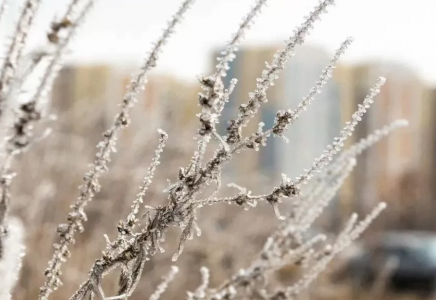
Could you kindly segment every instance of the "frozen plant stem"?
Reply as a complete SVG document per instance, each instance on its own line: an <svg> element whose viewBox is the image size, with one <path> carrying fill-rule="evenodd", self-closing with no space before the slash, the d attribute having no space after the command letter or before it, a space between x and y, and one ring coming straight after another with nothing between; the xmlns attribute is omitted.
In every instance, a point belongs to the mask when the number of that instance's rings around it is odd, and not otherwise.
<svg viewBox="0 0 436 300"><path fill-rule="evenodd" d="M104 253L102 257L95 262L90 272L89 279L84 282L70 300L81 300L90 295L96 295L103 299L104 295L101 286L103 276L115 267L121 267L122 272L121 282L135 282L139 279L140 273L132 270L142 270L145 261L155 254L157 250L161 248L160 244L164 241L167 229L171 226L178 226L182 231L178 248L172 259L176 260L183 250L186 240L193 238L196 231L199 236L200 231L196 223L197 216L196 211L205 204L214 204L220 202L233 202L239 205L253 206L260 200L266 201L272 205L277 216L282 218L278 211L278 204L282 198L291 198L299 194L300 186L307 181L298 182L298 177L295 183L284 176L282 184L274 189L269 195L251 196L248 190L241 188L240 194L232 198L226 198L221 201L212 198L201 202L195 198L204 187L211 183L216 182L218 187L220 186L220 167L227 162L241 149L249 149L247 139L235 145L229 145L224 141L220 141L221 147L210 161L203 166L199 166L204 153L204 147L201 143L190 166L186 170L181 168L179 172L179 181L170 185L165 191L168 195L168 205L146 209L145 224L139 232L126 232L125 239L129 241L125 246L116 248L116 252L110 254ZM334 58L332 63L321 76L319 87L323 85L335 62L351 41L348 39L340 48ZM133 290L130 283L119 290L119 295L129 295ZM342 142L356 124L347 125L341 134ZM329 162L329 158L325 163L316 165L317 170L321 170ZM336 152L328 151L330 156L336 153L343 145L338 143ZM201 79L205 85L211 84L210 78ZM364 103L370 102L375 95L371 94L371 99L367 99ZM359 107L358 115L362 115L364 111ZM304 104L308 105L310 101L303 99ZM136 266L132 269L127 266ZM355 113L353 120L357 118Z"/></svg>
<svg viewBox="0 0 436 300"><path fill-rule="evenodd" d="M290 109L286 111L281 110L277 112L273 127L267 130L263 131L264 124L260 122L258 131L240 142L235 144L231 152L237 152L241 150L249 148L252 149L259 150L260 146L264 146L266 143L266 139L273 134L282 138L287 143L287 138L283 135L289 126L293 124L310 105L318 93L321 93L322 89L327 83L332 74L333 70L341 56L342 56L348 47L353 42L353 38L348 37L336 51L332 59L322 72L314 87L311 88L309 92L298 105L294 111Z"/></svg>
<svg viewBox="0 0 436 300"><path fill-rule="evenodd" d="M206 290L202 295L188 293L189 299L201 299L250 298L254 294L261 294L265 287L263 283L270 272L286 265L296 264L304 269L315 260L315 264L311 274L305 276L298 286L298 290L294 287L292 295L296 295L307 286L313 280L335 253L342 249L337 250L327 244L322 251L315 251L315 246L326 240L325 235L317 236L304 242L303 234L308 231L312 223L321 213L337 192L354 167L356 156L395 129L407 125L405 120L397 120L368 136L349 148L328 168L324 172L318 179L314 189L309 191L308 197L297 198L289 213L289 217L280 224L275 232L269 236L261 252L248 269L241 270L230 279L218 287ZM347 245L346 237L355 240L380 212L386 206L382 203L356 228L357 214L353 214L338 237L337 241L344 241L345 244L334 244L343 247ZM275 293L270 299L288 299L291 294L281 290ZM236 186L243 194L247 193L245 189ZM322 263L316 263L318 259Z"/></svg>
<svg viewBox="0 0 436 300"><path fill-rule="evenodd" d="M399 119L394 121L391 123L381 128L374 131L373 133L362 139L358 142L345 151L339 156L338 161L352 157L355 157L359 155L364 151L379 141L384 137L388 136L394 130L408 126L408 121L403 119Z"/></svg>
<svg viewBox="0 0 436 300"><path fill-rule="evenodd" d="M120 221L118 228L118 237L114 242L110 242L109 237L105 235L107 242L107 251L103 254L108 257L114 257L119 253L131 246L130 239L137 224L138 226L142 219L146 219L150 216L148 210L141 219L137 218L140 208L143 203L144 197L153 179L156 168L160 163L160 156L165 146L168 136L163 130L159 129L158 131L160 135L159 143L154 157L141 186L140 191L137 195L131 207L131 210L125 221ZM128 264L123 265L119 282L121 282L120 289L118 293L120 295L130 296L138 284L145 262L145 249L141 249L141 254L133 266L129 266Z"/></svg>
<svg viewBox="0 0 436 300"><path fill-rule="evenodd" d="M230 121L227 130L227 142L231 144L238 143L241 139L241 131L242 129L254 115L258 110L261 104L267 102L266 92L270 87L274 85L275 81L285 66L290 57L294 55L294 50L296 46L302 44L312 28L315 21L319 20L321 15L322 14L327 12L327 7L333 4L335 0L324 0L314 9L304 23L296 29L294 30L294 34L286 43L286 47L279 51L275 55L271 64L267 64L266 68L262 73L262 77L257 79L257 87L255 91L249 94L249 103L240 105L238 118Z"/></svg>
<svg viewBox="0 0 436 300"><path fill-rule="evenodd" d="M292 299L302 291L307 288L327 266L332 261L335 256L346 248L362 234L372 222L386 207L386 203L381 203L373 209L365 218L356 225L354 225L356 218L354 214L350 219L350 221L342 232L341 232L332 246L328 246L327 251L324 252L323 257L319 258L317 262L304 274L302 278L293 285L272 295L266 299L274 300L278 298L273 296L281 295L285 296L280 299Z"/></svg>
<svg viewBox="0 0 436 300"><path fill-rule="evenodd" d="M179 169L178 178L165 189L167 203L158 207L143 206L146 192L150 185L167 139L166 133L162 131L156 152L128 216L117 225L118 235L112 243L107 236L107 248L92 266L88 277L72 296L70 300L99 299L129 299L141 279L146 261L150 260L158 251L162 251L168 228L174 226L181 230L178 248L172 258L176 261L183 250L186 241L200 235L201 231L197 224L197 211L205 205L223 202L234 203L245 208L254 207L260 200L269 203L279 219L285 219L279 212L279 204L283 198L295 198L298 204L301 188L319 171L323 169L342 148L345 140L352 132L385 81L381 78L334 141L304 174L292 180L283 174L282 181L267 194L254 196L245 188L231 183L239 192L236 196L220 199L215 198L221 187L222 167L241 151L251 149L258 150L272 134L284 138L284 133L310 104L326 83L339 59L351 42L351 38L344 41L313 87L295 110L279 111L272 127L265 131L261 122L257 132L243 139L241 131L266 100L266 92L273 85L297 46L303 43L314 24L334 1L326 0L320 2L288 41L283 49L278 52L257 81L256 91L249 94L249 103L239 106L239 116L228 125L227 136L221 137L215 128L223 109L237 83L236 79L231 80L229 86L225 87L223 81L238 45L268 0L256 0L254 6L243 20L239 28L219 57L215 72L211 76L199 78L203 92L197 97L201 110L199 114L200 127L197 134L198 142L197 149L187 167ZM132 79L112 125L104 133L93 162L84 177L77 200L72 206L66 222L57 228L60 239L54 246L54 253L45 272L45 280L39 294L39 300L46 300L61 284L61 266L70 256L69 247L75 240L76 231L83 232L86 219L85 207L100 190L99 178L108 171L108 166L115 151L118 134L129 125L129 114L136 101L139 92L145 85L148 72L155 67L160 53L193 0L185 0L145 60L139 71ZM306 265L307 261L320 256L315 247L327 238L321 234L305 241L301 237L301 232L307 230L337 190L354 165L354 158L367 144L363 145L338 164L346 170L337 169L329 179L327 187L319 192L319 201L310 201L317 207L311 211L303 211L296 219L302 222L299 226L286 226L267 243L262 253L263 257L250 268L248 273L237 277L243 287L245 278L256 278L283 265L284 261ZM56 46L40 82L29 101L20 107L20 114L13 126L21 130L12 133L7 143L10 147L7 163L17 153L21 152L31 141L31 126L41 118L40 104L46 97L58 72L62 55L78 23L73 21L80 3L85 3L83 11L75 20L80 21L93 4L93 0L71 0L64 18L53 24L46 39ZM372 219L368 219L356 227L357 218L352 218L330 252L324 249L320 265L316 265L312 275L304 277L301 286L306 286L326 263L323 259L359 235ZM106 297L102 287L103 277L115 268L120 268L119 287L116 296ZM209 270L202 268L202 284L188 296L191 300L208 296ZM169 275L149 299L158 300L176 272L173 268ZM206 149L211 138L217 139L218 146L210 161L204 162ZM225 290L225 298L232 298L235 293L230 284ZM216 186L215 190L199 200L209 185ZM9 162L0 175L7 180L9 175ZM367 142L371 143L386 133L384 132ZM8 205L0 206L0 221L3 215L1 209ZM376 210L371 216L375 217L380 211ZM3 194L9 191L5 188ZM287 240L289 234L292 240Z"/></svg>
<svg viewBox="0 0 436 300"><path fill-rule="evenodd" d="M321 214L342 186L344 182L354 168L356 164L356 158L349 158L345 163L336 176L334 176L328 186L323 192L323 193L314 199L313 203L309 203L305 209L302 209L302 215L297 215L296 225L299 231L303 232L308 230L312 225L313 223Z"/></svg>
<svg viewBox="0 0 436 300"><path fill-rule="evenodd" d="M0 75L0 118L2 117L5 107L5 97L16 72L17 67L21 58L23 50L27 40L29 31L33 22L36 13L42 0L27 0L24 5L15 30L12 41L6 54L6 57L3 63ZM3 1L2 12L6 1Z"/></svg>
<svg viewBox="0 0 436 300"><path fill-rule="evenodd" d="M68 45L76 32L78 26L82 24L85 18L95 3L95 0L86 0L86 3L74 21L72 19L75 11L80 1L76 0L72 0L64 16L61 21L52 23L50 32L47 34L47 39L50 44L55 46L55 51L51 56L48 64L45 69L41 80L32 98L29 103L36 105L45 100L61 67L62 67L62 60ZM59 34L64 31L66 36L62 38Z"/></svg>
<svg viewBox="0 0 436 300"><path fill-rule="evenodd" d="M321 90L332 76L333 69L335 68L337 63L346 50L354 40L352 37L346 39L336 51L332 59L328 65L323 71L319 79L316 83L314 87L311 88L309 93L304 98L302 102L300 102L295 110L281 111L278 112L276 117L274 126L271 130L273 134L281 137L287 141L283 134L290 125L297 120L303 111L305 111L315 98L316 94L321 93Z"/></svg>
<svg viewBox="0 0 436 300"><path fill-rule="evenodd" d="M150 296L149 300L159 300L161 296L166 290L168 287L169 283L171 283L174 279L175 275L177 274L179 270L176 266L172 266L171 269L171 271L163 278L163 282L160 284L159 285L154 293Z"/></svg>
<svg viewBox="0 0 436 300"><path fill-rule="evenodd" d="M373 102L375 97L379 94L381 88L385 82L385 78L379 77L376 84L371 90L364 100L363 103L358 105L358 109L352 116L351 121L347 122L345 127L341 131L338 137L334 138L334 141L332 145L329 145L322 155L316 159L311 168L307 170L305 174L298 177L296 181L300 184L306 182L313 177L314 173L319 171L331 161L333 156L339 152L344 145L345 140L350 136L351 136L356 126L362 119L362 117L366 112Z"/></svg>
<svg viewBox="0 0 436 300"><path fill-rule="evenodd" d="M222 79L226 76L229 68L229 63L233 61L236 56L238 46L254 22L255 18L266 4L268 0L257 0L254 6L243 20L235 34L217 59L218 63L215 72L210 76L200 78L201 89L206 93L199 93L199 104L202 109L199 115L199 119L201 126L199 133L198 149L192 159L192 165L188 168L189 172L186 172L185 176L197 176L207 145L210 140L212 134L224 147L228 147L223 138L219 136L216 130L216 125L219 121L220 116L225 104L229 99L230 94L231 94L238 80L232 78L229 88L225 89Z"/></svg>
<svg viewBox="0 0 436 300"><path fill-rule="evenodd" d="M8 91L4 96L6 101L12 102L22 92L23 84L31 77L41 77L38 82L34 95L24 103L30 106L39 106L40 111L42 105L41 101L43 97L46 100L47 95L51 88L54 81L63 62L63 57L71 40L94 4L94 0L71 0L65 12L61 18L53 20L49 29L44 46L33 50L19 61L17 68L21 72L16 72ZM40 74L35 74L35 68L44 60L49 60ZM18 115L27 113L23 105L18 108ZM79 7L80 2L84 5Z"/></svg>
<svg viewBox="0 0 436 300"><path fill-rule="evenodd" d="M0 249L3 255L2 259L0 259L0 273L1 277L0 284L0 300L11 300L11 293L14 286L19 277L19 273L21 268L21 262L24 255L24 246L23 242L24 238L24 229L22 223L18 219L12 218L8 218L8 229L9 231Z"/></svg>
<svg viewBox="0 0 436 300"><path fill-rule="evenodd" d="M266 145L266 140L272 133L283 138L285 141L284 133L288 128L292 124L298 119L301 113L307 109L317 94L321 92L322 87L327 83L338 60L352 42L353 38L347 38L341 45L328 65L323 71L315 85L303 99L298 106L296 110L278 111L274 126L270 129L263 131L263 123L259 124L258 132L253 134L242 141L237 143L231 147L227 145L228 149L224 148L216 154L212 161L219 160L225 161L230 159L232 155L237 154L240 150L253 149L258 150L261 145ZM281 186L268 195L252 196L243 191L237 196L232 198L216 199L209 197L209 199L197 201L198 205L210 204L220 202L234 202L239 205L246 206L255 206L258 200L266 200L271 204L278 218L282 218L279 212L277 204L280 202L280 197L293 197L298 194L300 188L287 178L283 181Z"/></svg>
<svg viewBox="0 0 436 300"><path fill-rule="evenodd" d="M361 139L350 147L341 153L324 171L318 175L316 175L309 188L309 194L301 198L299 201L309 202L325 190L326 186L334 175L344 168L344 164L347 160L356 158L363 152L377 143L383 138L386 137L395 130L404 127L408 125L408 121L403 119L399 119L375 131L366 137Z"/></svg>
<svg viewBox="0 0 436 300"><path fill-rule="evenodd" d="M301 175L291 181L286 175L283 175L282 183L277 187L274 188L269 194L252 196L250 191L242 191L237 196L218 199L210 199L197 202L201 205L216 203L220 202L235 203L242 206L256 206L258 201L266 201L272 206L277 217L281 219L285 218L279 213L278 204L282 202L282 198L292 198L299 195L302 185L307 183L313 177L315 173L320 171L329 164L335 154L339 152L344 145L345 140L351 135L359 121L373 102L375 97L380 91L381 86L385 83L385 79L380 77L375 85L371 90L364 100L363 103L358 105L358 109L352 116L352 120L346 123L345 127L341 131L338 137L335 138L333 144L328 146L322 155L316 159L311 168L307 170Z"/></svg>
<svg viewBox="0 0 436 300"><path fill-rule="evenodd" d="M7 128L7 135L4 141L4 156L0 166L0 245L2 237L6 231L4 224L7 217L8 210L11 199L10 188L11 183L14 176L10 171L15 156L25 151L34 139L32 131L35 124L41 120L42 116L41 106L37 98L25 103L20 104L12 119L12 125ZM53 65L58 64L58 61L79 25L90 9L90 3L80 12L77 18L70 20L69 26L71 30L67 32L66 36L56 44L56 52L51 61ZM70 16L71 5L65 16ZM10 97L15 95L12 92L6 96ZM8 101L12 101L15 99L4 98ZM16 78L12 78L13 82L18 80ZM38 61L43 57L40 57L35 60Z"/></svg>
<svg viewBox="0 0 436 300"><path fill-rule="evenodd" d="M54 289L57 289L61 283L59 276L62 263L70 256L68 245L75 242L74 236L77 231L84 232L83 222L87 220L84 210L85 206L93 199L96 193L100 190L99 177L108 170L107 164L110 162L111 154L116 151L116 141L120 130L128 126L129 122L129 112L135 102L139 91L143 88L146 81L146 76L149 71L155 67L160 53L170 37L174 32L175 27L181 22L183 16L194 1L192 0L185 0L164 31L162 35L156 43L146 59L140 70L132 79L121 104L121 111L115 117L113 125L103 135L104 139L97 145L99 149L90 170L84 175L84 184L80 186L80 195L77 200L68 216L68 223L59 225L58 230L60 237L60 241L54 245L55 249L53 256L45 272L46 279L40 290L39 299L46 300Z"/></svg>
<svg viewBox="0 0 436 300"><path fill-rule="evenodd" d="M155 155L144 179L140 191L137 196L132 206L132 210L128 216L122 231L132 230L134 226L138 224L139 220L137 219L137 215L139 211L140 207L143 203L143 199L145 194L152 182L156 169L160 163L160 156L163 151L165 146L168 139L167 133L160 129L158 131L160 135L159 143L156 152L155 150Z"/></svg>

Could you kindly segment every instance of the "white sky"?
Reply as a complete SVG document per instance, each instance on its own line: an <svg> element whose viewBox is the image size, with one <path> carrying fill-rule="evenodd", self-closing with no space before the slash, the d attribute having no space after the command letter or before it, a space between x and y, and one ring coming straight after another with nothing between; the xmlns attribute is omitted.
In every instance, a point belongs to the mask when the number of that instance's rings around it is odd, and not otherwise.
<svg viewBox="0 0 436 300"><path fill-rule="evenodd" d="M356 62L376 59L399 62L412 67L422 78L436 85L436 0L336 0L336 6L330 8L328 14L323 16L322 21L317 23L307 42L320 45L332 51L348 36L353 36L357 39L344 58L345 62ZM70 59L83 62L91 61L134 64L139 63L146 52L150 49L152 41L156 40L167 20L180 4L182 0L98 0L93 12L75 40ZM188 13L185 20L161 57L159 70L193 78L197 75L205 72L210 62L210 50L226 42L255 0L196 0L196 4ZM281 42L289 36L296 25L302 22L305 15L317 4L317 0L270 0L268 6L256 21L244 44L254 45ZM43 26L52 19L52 14L62 8L67 0L45 0L46 4L40 12L39 23Z"/></svg>

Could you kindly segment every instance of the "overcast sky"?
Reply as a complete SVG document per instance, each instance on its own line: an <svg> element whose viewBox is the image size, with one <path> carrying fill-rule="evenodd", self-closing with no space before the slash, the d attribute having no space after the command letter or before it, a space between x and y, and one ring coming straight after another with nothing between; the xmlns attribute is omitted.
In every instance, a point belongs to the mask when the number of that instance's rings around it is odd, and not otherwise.
<svg viewBox="0 0 436 300"><path fill-rule="evenodd" d="M345 62L356 62L375 59L400 62L415 69L417 74L427 81L436 84L436 0L336 0L336 6L330 8L328 14L323 16L322 21L318 23L307 41L312 44L320 45L332 51L348 36L353 36L357 39L344 58ZM93 61L118 63L129 62L133 65L140 62L142 57L151 47L150 43L157 38L167 20L180 4L181 0L98 0L95 8L77 37L72 48L71 60L85 62ZM196 74L204 73L210 61L210 50L226 42L255 0L197 0L193 8L189 11L183 24L178 29L178 33L170 42L161 58L160 71L171 72L181 76L189 76L193 78ZM317 0L270 0L268 6L256 21L244 44L253 45L272 43L280 43L290 35L295 26L302 22L305 15L317 4ZM61 11L67 0L47 0L39 15L39 26L46 26L56 11ZM32 39L35 43L40 37Z"/></svg>

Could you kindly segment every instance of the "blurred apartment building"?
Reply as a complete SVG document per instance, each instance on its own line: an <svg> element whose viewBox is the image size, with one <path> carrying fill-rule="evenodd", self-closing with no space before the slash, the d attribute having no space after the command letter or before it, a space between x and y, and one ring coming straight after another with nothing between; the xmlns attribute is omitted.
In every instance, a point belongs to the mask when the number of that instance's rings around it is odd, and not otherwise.
<svg viewBox="0 0 436 300"><path fill-rule="evenodd" d="M403 208L412 205L419 208L418 201L432 201L424 198L433 198L436 163L434 162L436 142L434 137L435 119L435 95L412 70L401 65L391 64L371 63L357 66L338 66L333 77L306 112L289 129L287 136L290 141L288 145L276 138L270 138L268 145L258 153L251 151L244 152L242 164L230 172L242 171L252 175L255 170L260 170L269 178L277 179L278 174L285 173L293 177L303 172L334 138L370 90L380 75L386 77L387 81L376 101L357 128L348 145L362 138L396 119L404 118L410 122L410 127L399 130L362 155L352 176L346 183L340 195L341 207L337 211L347 217L351 211L367 211L379 201L387 201ZM322 49L308 46L299 48L275 85L268 92L269 102L261 106L260 111L246 132L254 131L257 125L261 120L266 123L267 128L272 125L277 109L295 108L315 83L322 70L328 63L331 55ZM237 112L236 107L248 100L248 93L255 90L256 81L265 67L265 61L270 62L277 48L268 46L267 48L246 48L239 51L226 80L237 78L238 84L223 115L226 120L233 118Z"/></svg>

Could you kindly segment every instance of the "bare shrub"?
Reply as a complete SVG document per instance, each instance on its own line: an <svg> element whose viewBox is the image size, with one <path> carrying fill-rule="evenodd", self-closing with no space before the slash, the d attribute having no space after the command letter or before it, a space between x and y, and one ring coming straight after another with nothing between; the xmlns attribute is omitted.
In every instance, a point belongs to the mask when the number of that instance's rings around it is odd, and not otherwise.
<svg viewBox="0 0 436 300"><path fill-rule="evenodd" d="M146 83L149 72L156 67L161 52L194 0L185 0L174 15L132 79L120 104L119 110L97 147L95 158L86 171L84 165L77 165L85 174L75 203L71 205L66 218L56 229L58 237L39 292L33 291L42 300L46 299L62 285L62 265L70 260L72 247L80 253L76 259L88 259L87 249L92 247L94 255L101 251L100 257L93 262L86 278L72 293L70 299L128 299L135 291L148 265L160 262L157 253L163 253L168 244L177 242L177 250L172 256L172 262L177 261L188 241L201 234L199 213L209 206L218 206L223 203L232 204L225 212L231 214L237 206L247 209L255 208L260 202L269 205L280 223L277 230L270 234L260 253L250 264L215 288L211 287L209 270L205 267L201 268L201 284L187 295L189 299L292 299L305 290L336 255L358 238L386 206L382 202L361 220L354 213L340 233L333 238L321 233L310 236L310 229L355 166L357 155L392 130L405 125L405 121L396 121L353 146L333 160L373 102L385 82L385 78L379 78L335 139L301 175L292 179L283 174L280 181L266 193L257 195L245 186L247 180L242 178L236 183L228 183L229 190L222 187L223 167L237 159L241 152L258 150L267 143L268 138L281 138L286 141L284 133L304 113L331 76L337 62L351 43L351 38L345 39L314 85L296 108L277 112L274 124L268 129L261 121L256 132L244 134L244 129L267 100L267 92L274 84L299 45L303 44L314 25L335 1L331 0L321 1L269 62L258 79L256 89L248 95L248 101L238 107L238 115L229 122L225 136L220 135L216 128L224 108L238 81L233 78L227 87L223 81L240 43L267 1L257 0L223 50L213 73L199 78L202 91L197 97L200 108L195 150L187 166L174 170L174 159L167 166L177 176L167 183L163 191L151 185L160 164L165 164L165 147L171 137L162 129L158 130L157 147L146 170L142 183L124 215L116 226L116 236L106 235L104 241L93 241L91 245L81 244L77 233L84 233L86 220L91 229L97 222L110 223L108 218L98 218L101 207L91 205L102 188L102 175L106 174L116 151L119 134L132 123L129 115ZM43 127L48 120L45 108L48 94L60 69L65 51L77 29L94 4L93 0L74 0L70 2L63 17L53 22L47 34L47 43L50 50L35 51L26 56L22 54L32 20L41 1L27 0L24 6L1 72L0 116L5 129L0 179L1 196L0 203L1 248L5 265L3 277L14 279L18 275L17 258L21 252L19 243L13 241L13 227L8 212L12 198L11 185L15 175L12 171L15 159L31 145L38 147L36 141L45 138L44 134L35 134L34 127ZM299 277L290 285L269 285L267 280L273 272L289 265L299 266ZM41 199L33 199L35 207L45 206L54 193L71 201L72 191L60 193L52 182L41 186ZM149 299L159 299L179 270L174 265ZM28 230L39 240L53 224ZM206 227L208 234L215 234L221 244L230 240L227 236L235 233L231 230L221 235ZM38 84L29 92L23 93L27 81L35 77L39 78ZM120 181L128 181L126 170L117 171L115 165L112 171ZM280 213L279 205L286 198L290 208L287 214ZM109 193L104 197L112 199L127 199L127 195ZM64 278L78 280L74 268ZM113 278L107 287L102 279L106 276ZM173 157L185 157L183 150L179 150ZM173 227L181 232L179 238L171 231ZM163 200L158 203L151 203L151 197ZM22 167L17 176L26 176ZM44 244L51 244L52 237L48 237ZM139 155L132 163L145 159ZM92 230L87 241L92 241ZM211 219L212 212L205 215ZM247 222L255 222L248 217Z"/></svg>

